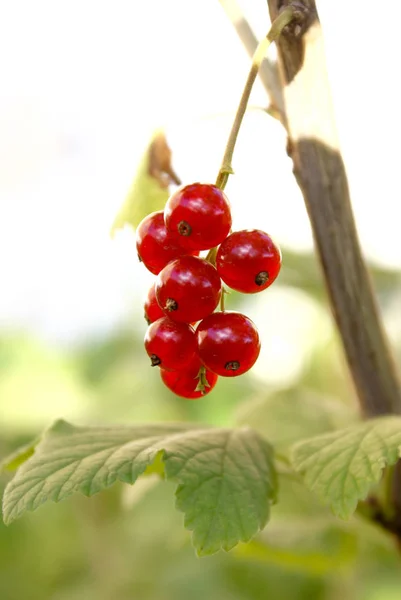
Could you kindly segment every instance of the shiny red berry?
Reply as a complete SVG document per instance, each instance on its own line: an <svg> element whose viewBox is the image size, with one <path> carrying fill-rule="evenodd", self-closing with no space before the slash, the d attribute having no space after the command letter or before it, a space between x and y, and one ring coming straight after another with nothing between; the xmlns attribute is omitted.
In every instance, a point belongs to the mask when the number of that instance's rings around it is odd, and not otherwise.
<svg viewBox="0 0 401 600"><path fill-rule="evenodd" d="M228 200L224 192L214 185L208 184L195 183L179 189L168 199L164 211L164 216L167 229L179 237L180 243L183 247L189 250L207 250L220 244L227 236L231 228L232 219Z"/></svg>
<svg viewBox="0 0 401 600"><path fill-rule="evenodd" d="M194 359L197 350L196 337L193 329L189 324L173 322L165 316L150 325L145 335L144 343L146 351L150 357L152 366L159 366L164 369L171 370L180 369L184 367Z"/></svg>
<svg viewBox="0 0 401 600"><path fill-rule="evenodd" d="M219 375L230 377L241 375L250 369L258 358L260 350L260 342L258 332L255 325L249 318L242 314L234 312L219 312L206 317L197 327L198 350L200 359L206 368Z"/></svg>
<svg viewBox="0 0 401 600"><path fill-rule="evenodd" d="M244 230L232 233L219 247L216 258L216 267L221 278L229 287L243 293L254 293L262 291L271 285L279 274L281 263L281 253L279 248L267 233L255 229L253 230Z"/></svg>
<svg viewBox="0 0 401 600"><path fill-rule="evenodd" d="M204 377L205 377L208 385L204 387L204 391L196 390L199 382L198 374L202 364L197 356L185 369L181 369L177 371L168 371L160 369L161 378L164 384L173 392L177 395L189 399L197 399L206 395L212 391L216 384L218 379L218 375L210 371L206 370Z"/></svg>
<svg viewBox="0 0 401 600"><path fill-rule="evenodd" d="M166 315L176 321L181 321L189 323L199 321L214 311L219 302L221 294L221 280L214 266L204 259L186 255L171 262L160 272L156 281L156 299Z"/></svg>
<svg viewBox="0 0 401 600"><path fill-rule="evenodd" d="M159 319L165 316L157 301L156 297L155 288L155 284L153 283L150 288L145 299L144 306L144 315L145 319L149 325Z"/></svg>
<svg viewBox="0 0 401 600"><path fill-rule="evenodd" d="M148 214L139 224L136 231L136 246L139 258L144 264L146 268L154 274L158 274L168 262L182 255L187 253L172 234L167 231L164 221L163 211L159 211Z"/></svg>

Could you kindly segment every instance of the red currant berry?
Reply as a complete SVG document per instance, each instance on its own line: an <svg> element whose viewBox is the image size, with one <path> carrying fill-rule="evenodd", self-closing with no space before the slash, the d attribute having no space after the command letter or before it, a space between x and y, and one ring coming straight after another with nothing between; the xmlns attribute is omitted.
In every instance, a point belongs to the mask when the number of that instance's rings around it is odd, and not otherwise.
<svg viewBox="0 0 401 600"><path fill-rule="evenodd" d="M176 371L167 371L160 368L160 372L163 383L173 392L177 395L189 399L197 399L206 395L212 391L216 384L219 376L206 369L204 377L205 377L208 385L205 386L203 392L196 389L199 381L198 374L202 365L198 357L196 357L187 368Z"/></svg>
<svg viewBox="0 0 401 600"><path fill-rule="evenodd" d="M242 314L234 312L219 312L206 317L197 327L198 350L200 359L206 368L219 375L230 377L241 375L250 369L258 358L260 350L260 344L258 332L255 325L249 318Z"/></svg>
<svg viewBox="0 0 401 600"><path fill-rule="evenodd" d="M189 323L199 321L214 311L218 304L221 296L221 281L215 267L204 259L192 256L183 256L171 262L160 272L156 281L156 294L157 300L165 314L175 321L181 321Z"/></svg>
<svg viewBox="0 0 401 600"><path fill-rule="evenodd" d="M231 234L219 247L216 258L216 267L222 280L231 288L243 293L254 293L262 291L271 285L278 275L281 267L281 253L279 248L267 233L260 230L242 230Z"/></svg>
<svg viewBox="0 0 401 600"><path fill-rule="evenodd" d="M148 324L149 325L159 319L165 316L162 310L157 302L155 290L155 284L153 283L149 290L145 299L144 306L144 317Z"/></svg>
<svg viewBox="0 0 401 600"><path fill-rule="evenodd" d="M155 274L159 273L167 263L176 258L187 253L172 234L167 231L164 222L163 211L158 211L147 215L139 224L136 231L136 246L139 258L148 270Z"/></svg>
<svg viewBox="0 0 401 600"><path fill-rule="evenodd" d="M144 343L146 351L150 357L152 366L160 366L165 369L170 370L181 369L191 362L194 358L197 350L195 333L192 327L185 323L180 323L174 322L166 317L162 317L150 325L145 335Z"/></svg>
<svg viewBox="0 0 401 600"><path fill-rule="evenodd" d="M167 229L179 237L179 243L188 250L207 250L218 245L226 238L230 231L232 222L229 203L225 193L214 185L195 183L184 187L174 192L167 202L164 211L164 216Z"/></svg>

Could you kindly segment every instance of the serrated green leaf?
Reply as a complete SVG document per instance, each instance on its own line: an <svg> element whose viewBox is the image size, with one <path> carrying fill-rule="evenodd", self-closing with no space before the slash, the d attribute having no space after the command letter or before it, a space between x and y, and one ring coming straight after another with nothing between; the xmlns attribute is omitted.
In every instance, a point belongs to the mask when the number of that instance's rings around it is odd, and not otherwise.
<svg viewBox="0 0 401 600"><path fill-rule="evenodd" d="M324 502L329 505L336 516L346 519L354 512L359 501L366 498L372 486L380 480L384 467L394 465L401 455L401 417L392 416L373 419L336 432L318 436L298 443L292 448L292 462L295 469L304 474L304 481L311 490L317 493Z"/></svg>
<svg viewBox="0 0 401 600"><path fill-rule="evenodd" d="M160 449L153 445L161 438L187 430L182 426L178 425L126 427L82 428L74 426L64 421L57 421L44 435L34 454L19 470L6 489L3 500L3 516L6 524L17 518L27 510L34 510L48 500L59 501L78 491L90 496L108 487L118 480L128 483L134 483L136 479L155 459Z"/></svg>
<svg viewBox="0 0 401 600"><path fill-rule="evenodd" d="M177 482L177 508L185 513L185 526L193 532L193 542L200 555L211 554L222 548L228 551L240 541L247 541L265 525L269 516L270 504L275 499L276 483L272 447L255 432L248 428L234 430L205 428L181 424L170 424L124 427L76 427L60 420L45 433L34 454L19 470L6 489L3 500L3 515L5 523L10 523L28 510L34 510L48 500L61 501L77 491L90 496L110 486L117 480L131 484L153 464L163 458L165 477ZM156 471L162 470L159 464Z"/></svg>
<svg viewBox="0 0 401 600"><path fill-rule="evenodd" d="M271 503L275 501L277 484L273 461L272 447L250 428L237 429L221 429L204 431L201 436L191 432L186 438L186 447L183 453L181 440L177 439L172 441L165 453L166 476L179 482L176 494L177 498L177 508L185 513L185 527L193 532L193 543L200 556L213 554L221 548L228 551L240 541L249 541L254 534L265 526L269 516Z"/></svg>

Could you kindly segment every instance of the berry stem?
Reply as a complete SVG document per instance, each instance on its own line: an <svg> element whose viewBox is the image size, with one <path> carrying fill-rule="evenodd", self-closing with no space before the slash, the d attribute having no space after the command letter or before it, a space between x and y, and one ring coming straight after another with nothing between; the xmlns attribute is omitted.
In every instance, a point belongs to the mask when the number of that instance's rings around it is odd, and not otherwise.
<svg viewBox="0 0 401 600"><path fill-rule="evenodd" d="M273 22L267 35L259 44L253 56L251 68L248 75L228 140L220 169L216 181L216 186L223 190L225 188L229 175L234 173L232 166L232 159L235 146L238 135L247 106L252 89L258 73L259 69L267 50L272 42L278 39L284 28L294 19L294 7L288 6L281 12Z"/></svg>
<svg viewBox="0 0 401 600"><path fill-rule="evenodd" d="M207 380L206 375L206 368L203 366L201 366L197 377L198 379L198 383L195 389L195 391L200 391L202 395L206 395L206 389L211 386L210 385Z"/></svg>
<svg viewBox="0 0 401 600"><path fill-rule="evenodd" d="M221 312L224 312L225 310L225 295L229 293L228 292L223 285L222 289L220 301L220 308Z"/></svg>
<svg viewBox="0 0 401 600"><path fill-rule="evenodd" d="M205 259L206 260L211 264L214 266L216 266L216 258L218 247L216 247L218 246L214 247L209 250L207 255Z"/></svg>

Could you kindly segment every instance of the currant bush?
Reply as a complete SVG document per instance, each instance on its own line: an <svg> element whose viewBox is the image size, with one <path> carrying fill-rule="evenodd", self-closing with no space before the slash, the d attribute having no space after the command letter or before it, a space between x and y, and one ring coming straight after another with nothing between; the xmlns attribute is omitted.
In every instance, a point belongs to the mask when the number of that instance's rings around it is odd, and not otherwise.
<svg viewBox="0 0 401 600"><path fill-rule="evenodd" d="M196 355L197 349L195 333L192 327L185 323L177 323L165 317L163 317L150 325L146 333L144 342L146 350L151 360L151 366L159 366L167 370L176 370L184 367L192 361Z"/></svg>
<svg viewBox="0 0 401 600"><path fill-rule="evenodd" d="M262 291L271 285L278 276L281 265L281 252L267 233L255 229L235 232L226 238L219 247L216 258L216 267L221 278L226 285L235 290L244 293L254 293Z"/></svg>
<svg viewBox="0 0 401 600"><path fill-rule="evenodd" d="M220 301L221 293L221 281L216 268L203 258L191 256L183 256L171 262L160 272L156 281L156 295L158 303L166 315L175 320L189 323L199 321L214 311Z"/></svg>
<svg viewBox="0 0 401 600"><path fill-rule="evenodd" d="M138 257L149 271L156 275L172 260L188 252L180 245L175 237L165 228L163 211L159 211L150 214L142 220L137 229L136 234L136 245Z"/></svg>
<svg viewBox="0 0 401 600"><path fill-rule="evenodd" d="M144 314L149 326L145 336L144 344L152 365L160 367L160 375L164 385L177 395L189 399L197 399L211 392L217 383L219 376L236 377L248 371L255 364L260 352L260 340L256 326L247 316L237 312L225 311L222 302L221 311L215 312L221 300L223 283L237 291L249 294L263 291L275 281L281 268L281 251L268 234L258 229L244 230L231 233L231 215L229 202L223 191L217 185L194 183L175 191L167 202L164 210L149 214L138 226L136 240L138 255L148 269L158 277L149 289L144 305ZM204 250L210 250L205 258L197 256ZM198 323L196 331L192 326Z"/></svg>
<svg viewBox="0 0 401 600"><path fill-rule="evenodd" d="M238 312L227 311L212 314L205 318L198 326L196 330L199 356L201 361L207 369L221 376L232 377L241 375L250 369L258 358L260 350L260 342L258 332L254 323L246 316Z"/></svg>
<svg viewBox="0 0 401 600"><path fill-rule="evenodd" d="M161 378L164 384L173 392L177 395L189 399L197 399L211 392L217 383L218 375L205 369L201 381L199 375L202 363L197 355L192 362L185 368L175 371L168 371L160 368Z"/></svg>
<svg viewBox="0 0 401 600"><path fill-rule="evenodd" d="M167 201L164 211L164 218L167 229L178 238L181 245L188 250L208 250L220 244L227 236L231 228L232 221L229 203L225 193L215 185L195 183L177 190Z"/></svg>
<svg viewBox="0 0 401 600"><path fill-rule="evenodd" d="M149 325L160 318L165 316L157 301L155 289L155 283L153 283L149 289L146 297L144 303L144 317L148 324Z"/></svg>

